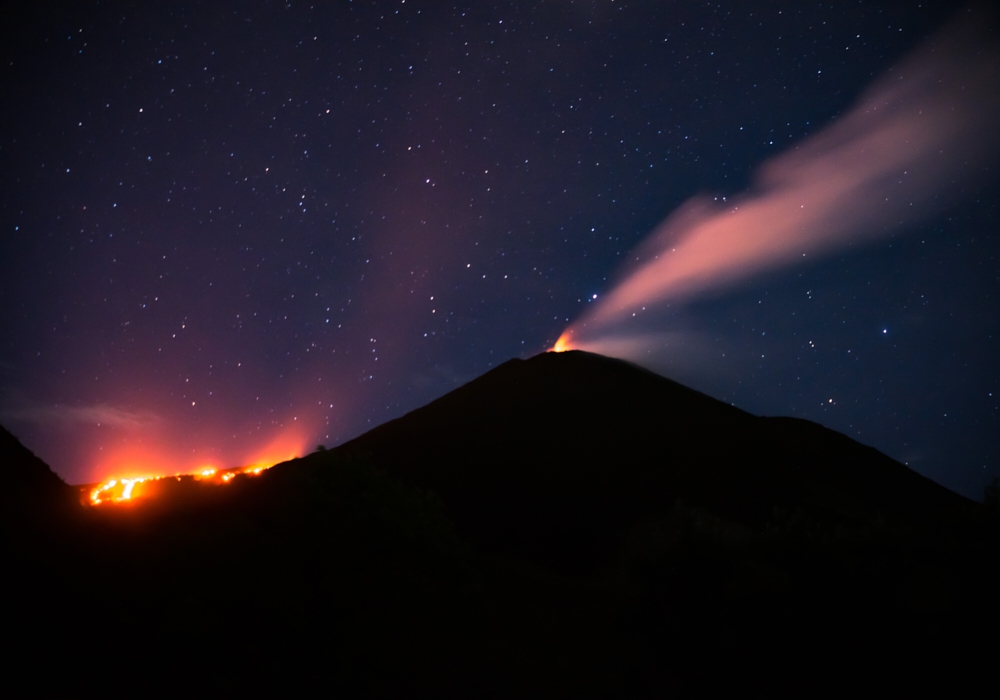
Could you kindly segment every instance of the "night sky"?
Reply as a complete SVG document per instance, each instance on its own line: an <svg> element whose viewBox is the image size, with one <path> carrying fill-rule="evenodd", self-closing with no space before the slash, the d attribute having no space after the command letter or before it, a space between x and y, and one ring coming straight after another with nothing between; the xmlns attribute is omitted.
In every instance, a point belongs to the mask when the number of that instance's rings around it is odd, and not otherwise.
<svg viewBox="0 0 1000 700"><path fill-rule="evenodd" d="M959 15L972 15L994 46L996 21L981 8L956 10L953 3L646 3L599 0L534 3L342 2L324 3L79 3L32 7L33 16L4 24L0 127L0 420L70 483L277 459L342 442L445 393L508 359L542 353L625 279L647 236L684 203L740 200L772 162L844 120L868 89L932 40ZM961 166L926 179L917 213L814 255L649 305L640 321L647 344L620 354L753 413L807 417L870 445L976 500L1000 470L1000 264L994 136L973 120L961 126ZM938 84L977 96L952 74Z"/></svg>

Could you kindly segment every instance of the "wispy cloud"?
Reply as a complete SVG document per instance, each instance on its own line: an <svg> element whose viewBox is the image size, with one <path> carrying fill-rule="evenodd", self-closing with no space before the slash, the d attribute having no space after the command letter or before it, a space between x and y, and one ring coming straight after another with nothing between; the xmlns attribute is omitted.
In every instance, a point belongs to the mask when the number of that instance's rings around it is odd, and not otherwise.
<svg viewBox="0 0 1000 700"><path fill-rule="evenodd" d="M814 260L820 256L884 236L901 225L912 224L950 202L962 185L995 159L1000 135L1000 51L977 11L968 10L966 16L879 79L847 114L789 151L762 164L752 189L724 204L707 197L694 198L666 220L632 256L632 268L590 311L567 330L570 346L589 348L611 345L624 326L645 309L730 287L760 273ZM621 345L628 356L650 344L630 339Z"/></svg>
<svg viewBox="0 0 1000 700"><path fill-rule="evenodd" d="M152 412L128 410L104 403L98 403L89 406L41 405L31 405L23 404L3 409L0 415L9 420L29 423L45 427L62 427L91 426L108 427L122 429L140 429L147 428L161 420Z"/></svg>

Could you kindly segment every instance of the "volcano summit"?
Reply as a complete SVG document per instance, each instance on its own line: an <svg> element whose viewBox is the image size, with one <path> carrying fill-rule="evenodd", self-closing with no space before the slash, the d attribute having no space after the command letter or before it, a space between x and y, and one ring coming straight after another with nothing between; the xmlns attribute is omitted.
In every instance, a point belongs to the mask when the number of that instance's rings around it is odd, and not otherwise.
<svg viewBox="0 0 1000 700"><path fill-rule="evenodd" d="M3 544L14 601L5 621L7 685L36 694L73 696L348 692L386 696L418 693L567 696L660 694L670 689L820 687L878 677L902 685L924 682L930 668L947 675L957 668L988 668L976 629L995 629L999 534L994 493L986 506L958 496L871 448L805 420L757 417L623 361L574 350L513 360L425 406L331 450L282 463L256 476L238 474L223 484L167 479L155 497L89 506L8 433L2 434Z"/></svg>

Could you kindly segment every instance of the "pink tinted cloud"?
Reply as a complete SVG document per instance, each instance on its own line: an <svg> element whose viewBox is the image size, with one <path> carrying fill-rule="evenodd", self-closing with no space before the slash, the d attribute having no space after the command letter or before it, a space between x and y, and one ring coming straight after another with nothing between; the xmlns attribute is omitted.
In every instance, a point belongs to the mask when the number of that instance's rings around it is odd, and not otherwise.
<svg viewBox="0 0 1000 700"><path fill-rule="evenodd" d="M646 306L727 288L760 273L795 264L886 235L899 225L912 223L950 202L959 186L995 157L1000 123L1000 64L997 47L971 12L876 81L849 112L818 133L761 166L751 190L723 205L706 197L695 197L674 213L633 253L631 270L588 314L568 329L572 338L594 340Z"/></svg>
<svg viewBox="0 0 1000 700"><path fill-rule="evenodd" d="M45 426L54 425L62 427L74 427L78 425L116 428L130 430L147 429L161 421L160 417L150 412L136 411L119 407L104 403L98 403L88 406L38 405L24 405L2 411L3 417Z"/></svg>

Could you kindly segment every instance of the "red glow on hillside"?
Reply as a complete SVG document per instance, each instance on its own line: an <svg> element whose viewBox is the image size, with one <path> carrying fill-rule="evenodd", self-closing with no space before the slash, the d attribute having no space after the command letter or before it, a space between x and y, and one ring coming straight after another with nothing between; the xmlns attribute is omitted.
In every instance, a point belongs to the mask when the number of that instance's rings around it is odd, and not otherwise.
<svg viewBox="0 0 1000 700"><path fill-rule="evenodd" d="M235 468L223 469L205 460L190 466L182 466L152 451L148 453L132 450L127 454L116 455L116 466L104 469L106 473L122 475L106 479L90 490L89 503L93 505L130 501L144 495L147 486L163 479L188 477L200 481L221 484L229 483L235 476L242 474L254 476L279 463L293 459L303 454L309 438L303 428L286 429L270 442L250 454L244 465Z"/></svg>
<svg viewBox="0 0 1000 700"><path fill-rule="evenodd" d="M303 427L286 428L278 436L262 447L250 453L243 461L245 470L251 470L270 467L281 462L290 460L304 454L309 444L309 436Z"/></svg>

